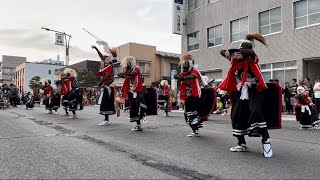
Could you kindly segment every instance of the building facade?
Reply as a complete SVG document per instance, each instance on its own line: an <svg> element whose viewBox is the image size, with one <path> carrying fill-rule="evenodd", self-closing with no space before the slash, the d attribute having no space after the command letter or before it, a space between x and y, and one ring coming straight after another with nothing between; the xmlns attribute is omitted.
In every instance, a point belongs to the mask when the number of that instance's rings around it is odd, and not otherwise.
<svg viewBox="0 0 320 180"><path fill-rule="evenodd" d="M21 64L16 67L16 78L17 76L15 83L20 92L29 92L30 90L29 84L31 79L36 76L38 76L42 79L46 78L50 80L51 80L51 84L54 89L56 89L55 81L59 79L58 78L57 74L58 70L65 67L64 65L60 65L56 63L54 64L50 64L45 62L37 63L30 62L26 62Z"/></svg>
<svg viewBox="0 0 320 180"><path fill-rule="evenodd" d="M172 70L180 71L178 67L179 61L179 54L157 51L155 46L148 45L135 43L127 43L116 48L118 56L118 62L122 59L127 56L131 56L135 57L137 61L137 65L139 66L142 73L144 77L144 85L151 85L156 82L162 79L162 77L169 77ZM119 84L124 81L122 78L115 78L115 82Z"/></svg>
<svg viewBox="0 0 320 180"><path fill-rule="evenodd" d="M8 84L8 85L12 83L13 84L15 83L16 75L15 77L16 67L19 65L25 62L27 58L25 57L13 56L3 55L2 57L2 61L0 69L0 73L1 75L0 79L1 79L3 83Z"/></svg>
<svg viewBox="0 0 320 180"><path fill-rule="evenodd" d="M101 61L85 60L83 61L81 61L81 62L70 65L69 67L78 71L85 71L92 72L96 73L100 68L101 63L99 62Z"/></svg>
<svg viewBox="0 0 320 180"><path fill-rule="evenodd" d="M308 76L313 83L315 78L320 75L320 48L319 44L320 38L320 0L234 0L230 1L220 0L184 0L185 13L182 37L182 53L188 52L192 54L202 73L219 81L224 77L230 67L230 63L219 54L221 49L239 48L241 42L247 33L258 32L265 36L269 47L265 47L257 41L255 44L255 51L259 58L261 67L265 81L272 79L279 79L282 86L286 82L291 82L292 78L302 79Z"/></svg>

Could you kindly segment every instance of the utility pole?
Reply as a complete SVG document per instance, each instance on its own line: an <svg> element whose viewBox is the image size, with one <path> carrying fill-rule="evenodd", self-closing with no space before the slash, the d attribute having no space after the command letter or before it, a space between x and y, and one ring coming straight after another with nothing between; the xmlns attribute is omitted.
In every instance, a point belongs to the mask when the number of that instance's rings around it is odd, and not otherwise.
<svg viewBox="0 0 320 180"><path fill-rule="evenodd" d="M66 52L66 57L65 62L67 64L65 64L67 68L69 65L69 54L70 40L72 36L70 35L72 34L67 34L64 32L62 32L54 30L47 28L43 27L40 29L43 29L47 31L51 31L64 36L65 40Z"/></svg>

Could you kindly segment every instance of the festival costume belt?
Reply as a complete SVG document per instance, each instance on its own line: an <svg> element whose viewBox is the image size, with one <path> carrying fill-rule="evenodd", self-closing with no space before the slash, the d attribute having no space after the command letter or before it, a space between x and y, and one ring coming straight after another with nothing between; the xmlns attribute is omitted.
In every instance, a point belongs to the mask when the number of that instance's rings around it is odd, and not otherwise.
<svg viewBox="0 0 320 180"><path fill-rule="evenodd" d="M243 100L248 100L249 98L249 90L248 92L249 88L253 85L251 84L256 84L256 79L254 78L246 78L246 80L243 85L242 82L239 82L237 85L237 90L242 92L241 93L240 99Z"/></svg>
<svg viewBox="0 0 320 180"><path fill-rule="evenodd" d="M311 115L311 111L308 105L302 105L301 108L301 112L304 113L306 111L308 111L309 115Z"/></svg>

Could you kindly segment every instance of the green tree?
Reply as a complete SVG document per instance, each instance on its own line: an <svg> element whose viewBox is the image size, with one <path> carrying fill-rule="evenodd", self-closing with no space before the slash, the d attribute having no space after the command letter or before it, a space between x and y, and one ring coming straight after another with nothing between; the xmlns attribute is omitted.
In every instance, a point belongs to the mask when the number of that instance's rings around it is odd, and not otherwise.
<svg viewBox="0 0 320 180"><path fill-rule="evenodd" d="M35 88L36 84L39 88L42 84L41 79L39 76L36 76L32 78L29 82L29 86L31 89Z"/></svg>
<svg viewBox="0 0 320 180"><path fill-rule="evenodd" d="M77 72L77 80L79 84L80 87L91 87L95 86L99 83L98 79L94 73L92 72L90 72L85 70L81 70Z"/></svg>

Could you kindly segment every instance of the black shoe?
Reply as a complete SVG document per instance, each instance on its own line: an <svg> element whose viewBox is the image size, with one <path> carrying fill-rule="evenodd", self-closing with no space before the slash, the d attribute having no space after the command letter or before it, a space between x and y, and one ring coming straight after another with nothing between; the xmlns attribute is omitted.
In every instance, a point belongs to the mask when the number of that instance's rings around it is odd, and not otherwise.
<svg viewBox="0 0 320 180"><path fill-rule="evenodd" d="M80 109L78 110L83 110L83 106L81 105L80 104Z"/></svg>
<svg viewBox="0 0 320 180"><path fill-rule="evenodd" d="M140 126L142 125L138 125L132 129L130 130L133 131L142 131L144 129Z"/></svg>

